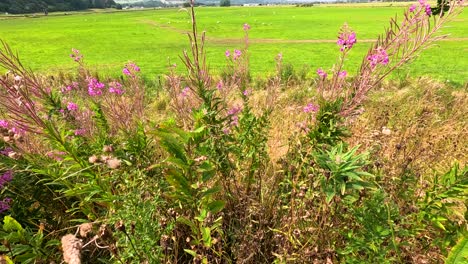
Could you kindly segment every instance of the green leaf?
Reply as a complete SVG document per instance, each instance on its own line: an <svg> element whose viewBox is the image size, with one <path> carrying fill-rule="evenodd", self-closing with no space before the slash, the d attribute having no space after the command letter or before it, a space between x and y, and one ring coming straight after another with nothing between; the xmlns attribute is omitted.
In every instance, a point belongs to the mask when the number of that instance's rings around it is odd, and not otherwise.
<svg viewBox="0 0 468 264"><path fill-rule="evenodd" d="M3 229L7 232L13 232L15 231L24 232L24 230L20 224L13 218L10 216L5 216L3 222L4 222Z"/></svg>
<svg viewBox="0 0 468 264"><path fill-rule="evenodd" d="M464 236L452 249L449 254L445 264L459 264L468 263L468 241L467 236Z"/></svg>
<svg viewBox="0 0 468 264"><path fill-rule="evenodd" d="M202 227L202 234L204 245L208 247L211 247L211 241L212 243L211 234L211 229L208 227Z"/></svg>
<svg viewBox="0 0 468 264"><path fill-rule="evenodd" d="M193 234L196 235L199 233L198 230L197 226L191 221L188 219L184 217L178 217L176 221L180 223L184 224L190 227Z"/></svg>
<svg viewBox="0 0 468 264"><path fill-rule="evenodd" d="M197 253L195 251L188 249L184 249L185 252L191 255L195 258L197 257Z"/></svg>
<svg viewBox="0 0 468 264"><path fill-rule="evenodd" d="M225 204L225 202L221 200L217 200L212 202L207 205L209 211L214 214L219 212L224 208Z"/></svg>

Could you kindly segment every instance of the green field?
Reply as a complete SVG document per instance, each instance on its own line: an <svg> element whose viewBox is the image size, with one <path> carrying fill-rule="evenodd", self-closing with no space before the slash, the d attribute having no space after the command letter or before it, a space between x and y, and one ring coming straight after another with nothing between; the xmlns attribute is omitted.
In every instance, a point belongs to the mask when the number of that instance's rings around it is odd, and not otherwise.
<svg viewBox="0 0 468 264"><path fill-rule="evenodd" d="M190 19L185 9L158 9L152 10L105 13L101 12L77 13L66 15L55 14L51 16L23 17L0 17L0 39L6 40L20 55L25 65L44 73L73 70L76 66L68 56L72 48L77 48L84 54L86 63L93 68L110 75L118 75L123 65L129 60L134 61L140 65L145 76L150 78L158 74L167 72L168 61L180 64L179 56L188 46L187 38L184 34L190 27ZM251 43L250 50L252 73L264 75L274 71L274 56L282 51L285 62L290 63L299 68L306 64L310 66L311 74L317 67L331 68L339 51L334 41L341 25L346 21L357 33L358 43L353 50L345 67L351 72L355 71L370 43L358 41L375 39L388 23L389 18L396 14L401 15L406 7L388 7L358 6L318 6L306 8L290 7L263 7L197 8L199 30L205 30L208 38L207 55L211 67L214 71L225 63L224 50L242 47L243 23L249 23L252 28L250 32ZM437 79L462 84L468 80L468 13L465 11L442 30L441 34L450 34L449 39L441 42L425 51L417 61L397 72L395 76L418 76L429 75Z"/></svg>

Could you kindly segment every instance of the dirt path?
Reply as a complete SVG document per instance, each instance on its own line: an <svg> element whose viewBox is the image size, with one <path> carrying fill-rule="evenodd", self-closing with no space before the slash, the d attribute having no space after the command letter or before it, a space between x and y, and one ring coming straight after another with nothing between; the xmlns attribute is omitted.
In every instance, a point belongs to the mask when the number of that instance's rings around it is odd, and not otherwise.
<svg viewBox="0 0 468 264"><path fill-rule="evenodd" d="M278 39L260 38L258 39L249 39L249 43L258 44L302 44L313 43L317 44L326 43L336 43L337 39L306 39L304 40ZM147 24L156 27L168 30L174 32L187 35L188 31L166 24L162 24L152 20L140 20L141 23ZM236 44L243 43L245 40L238 38L222 38L206 36L206 40L210 43L219 44ZM468 37L458 38L452 38L449 37L438 40L441 41L468 41ZM371 43L376 41L376 39L361 39L357 42L364 43Z"/></svg>

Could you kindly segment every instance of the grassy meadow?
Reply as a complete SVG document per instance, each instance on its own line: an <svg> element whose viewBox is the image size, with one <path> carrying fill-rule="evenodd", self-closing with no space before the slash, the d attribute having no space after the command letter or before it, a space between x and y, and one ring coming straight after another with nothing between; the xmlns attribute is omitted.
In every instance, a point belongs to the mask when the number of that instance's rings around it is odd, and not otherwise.
<svg viewBox="0 0 468 264"><path fill-rule="evenodd" d="M42 16L28 17L0 17L0 38L8 42L12 48L18 51L24 64L43 73L70 72L76 67L68 57L71 48L80 49L85 56L86 63L97 71L114 76L118 75L123 65L128 61L134 61L140 65L145 76L151 78L158 74L167 73L167 64L172 63L180 63L179 55L189 46L185 34L190 28L190 18L186 9L158 9L141 11L72 13L68 15L55 14L47 17ZM351 73L355 72L370 44L369 40L375 39L382 33L390 18L406 9L410 4L404 6L375 6L363 5L296 7L240 7L220 8L202 7L196 9L199 29L207 32L207 55L211 70L215 70L225 65L224 51L242 47L242 24L248 23L253 27L249 34L250 40L251 71L256 75L267 75L274 71L274 58L279 52L283 53L284 63L291 63L297 70L308 64L310 74L314 74L317 67L329 68L333 65L338 54L336 39L339 28L346 22L357 34L358 42L344 67ZM425 51L422 55L425 59L418 59L409 67L405 67L392 75L397 78L404 78L409 75L413 77L427 75L439 80L464 84L468 79L468 29L467 25L468 13L464 12L442 30L440 34L449 34L448 38Z"/></svg>

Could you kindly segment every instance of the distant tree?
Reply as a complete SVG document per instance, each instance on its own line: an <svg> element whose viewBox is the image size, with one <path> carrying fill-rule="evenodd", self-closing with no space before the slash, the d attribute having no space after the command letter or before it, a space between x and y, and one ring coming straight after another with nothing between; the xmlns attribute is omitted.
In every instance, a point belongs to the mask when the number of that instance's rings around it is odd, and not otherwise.
<svg viewBox="0 0 468 264"><path fill-rule="evenodd" d="M227 7L231 6L230 0L221 0L220 2L220 6Z"/></svg>

